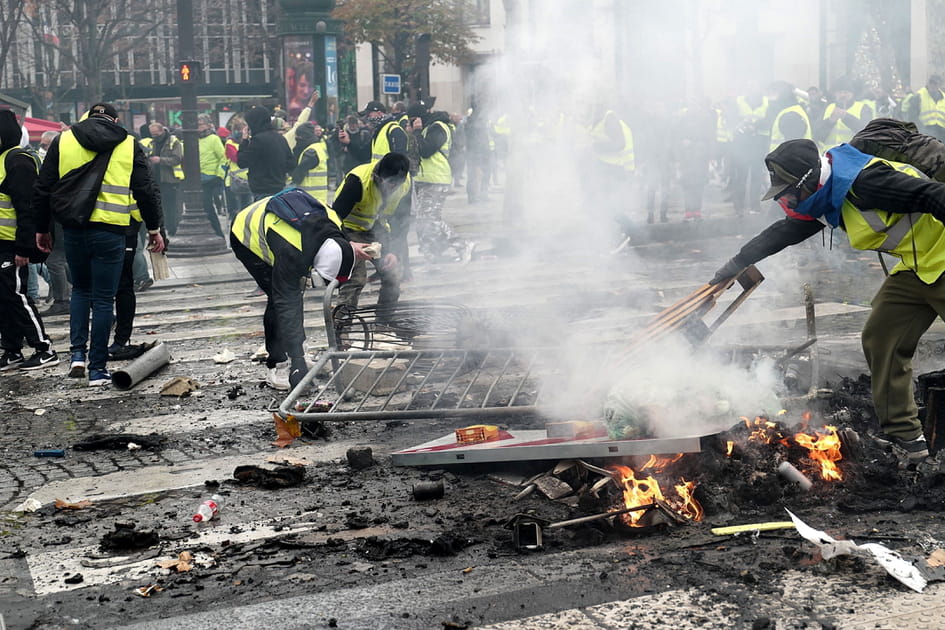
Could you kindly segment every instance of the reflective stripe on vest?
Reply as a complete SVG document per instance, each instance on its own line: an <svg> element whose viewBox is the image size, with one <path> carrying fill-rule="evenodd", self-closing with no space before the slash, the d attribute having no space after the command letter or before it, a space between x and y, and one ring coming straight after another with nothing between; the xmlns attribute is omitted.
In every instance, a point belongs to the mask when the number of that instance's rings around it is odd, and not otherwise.
<svg viewBox="0 0 945 630"><path fill-rule="evenodd" d="M623 147L618 151L612 151L598 152L597 156L599 160L605 163L622 167L626 172L632 172L635 168L635 160L633 139L631 130L623 121L618 118L624 141ZM608 118L617 115L612 111L607 111L602 120L595 125L591 131L591 138L597 140L607 140L605 133L605 124Z"/></svg>
<svg viewBox="0 0 945 630"><path fill-rule="evenodd" d="M442 146L434 154L427 158L421 158L418 173L415 179L419 182L435 184L452 184L452 171L448 160L452 143L452 132L449 126L441 121L436 121L430 126L439 125L446 135L446 139ZM422 132L423 138L427 135L429 127Z"/></svg>
<svg viewBox="0 0 945 630"><path fill-rule="evenodd" d="M101 188L99 192L89 221L111 225L126 226L130 224L131 208L134 203L131 193L130 184L133 165L135 139L129 135L114 148L107 166ZM82 146L75 138L74 134L70 129L60 135L59 178L90 161L99 154Z"/></svg>
<svg viewBox="0 0 945 630"><path fill-rule="evenodd" d="M321 141L312 142L300 155L299 162L301 162L305 154L310 151L315 151L318 156L318 164L307 172L299 187L324 204L328 205L328 156L327 147L325 143Z"/></svg>
<svg viewBox="0 0 945 630"><path fill-rule="evenodd" d="M778 147L786 139L780 129L780 121L782 117L788 113L796 113L800 115L804 121L805 125L804 135L800 138L807 139L813 139L810 121L807 113L801 105L797 104L781 110L776 117L772 125L771 132L771 140L769 148L769 152Z"/></svg>
<svg viewBox="0 0 945 630"><path fill-rule="evenodd" d="M16 241L17 215L12 203L12 199L8 194L0 193L0 240L11 241ZM17 147L12 147L0 154L0 184L6 179L5 161L10 152Z"/></svg>
<svg viewBox="0 0 945 630"><path fill-rule="evenodd" d="M393 127L399 127L398 121L393 120L384 124L381 128L372 144L372 161L380 160L383 156L390 152L389 134Z"/></svg>
<svg viewBox="0 0 945 630"><path fill-rule="evenodd" d="M851 244L856 249L881 251L898 257L901 261L889 272L893 274L906 270L913 270L924 283L933 284L945 271L945 226L928 213L897 214L878 210L861 210L845 199L841 209L845 229ZM879 161L888 164L897 170L912 176L927 179L919 170L910 165L873 158L864 168L870 167Z"/></svg>
<svg viewBox="0 0 945 630"><path fill-rule="evenodd" d="M232 234L245 246L268 265L272 266L274 262L274 254L269 245L266 236L268 230L273 230L300 251L302 250L301 237L301 232L283 220L274 213L266 212L266 206L271 197L266 197L249 205L234 216L231 228Z"/></svg>
<svg viewBox="0 0 945 630"><path fill-rule="evenodd" d="M945 127L945 98L935 101L930 94L927 88L923 87L917 93L920 100L919 122L925 126L934 126Z"/></svg>
<svg viewBox="0 0 945 630"><path fill-rule="evenodd" d="M347 174L356 176L361 181L362 193L361 200L356 203L351 211L343 221L344 227L355 231L366 231L371 229L379 218L385 218L393 214L402 198L410 193L411 179L408 173L402 185L392 193L385 203L378 188L373 182L372 175L376 162L356 166ZM334 194L334 199L338 199L341 194L347 180L347 175Z"/></svg>

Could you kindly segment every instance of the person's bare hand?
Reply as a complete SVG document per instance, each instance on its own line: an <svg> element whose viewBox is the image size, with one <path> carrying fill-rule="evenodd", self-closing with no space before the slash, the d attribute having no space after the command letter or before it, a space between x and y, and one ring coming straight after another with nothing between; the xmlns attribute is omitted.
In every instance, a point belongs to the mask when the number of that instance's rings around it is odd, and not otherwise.
<svg viewBox="0 0 945 630"><path fill-rule="evenodd" d="M160 233L154 234L149 234L149 242L147 248L150 252L159 253L163 251L165 247L164 239Z"/></svg>
<svg viewBox="0 0 945 630"><path fill-rule="evenodd" d="M151 163L156 164L160 163L160 157L158 156L152 156L149 158Z"/></svg>
<svg viewBox="0 0 945 630"><path fill-rule="evenodd" d="M51 252L53 244L52 237L50 233L36 233L36 245L39 250L47 254Z"/></svg>
<svg viewBox="0 0 945 630"><path fill-rule="evenodd" d="M351 242L351 244L354 250L356 260L369 260L372 258L370 254L363 250L369 245L365 243Z"/></svg>
<svg viewBox="0 0 945 630"><path fill-rule="evenodd" d="M25 266L29 263L29 259L30 258L18 255L15 255L14 260L16 267L21 267Z"/></svg>

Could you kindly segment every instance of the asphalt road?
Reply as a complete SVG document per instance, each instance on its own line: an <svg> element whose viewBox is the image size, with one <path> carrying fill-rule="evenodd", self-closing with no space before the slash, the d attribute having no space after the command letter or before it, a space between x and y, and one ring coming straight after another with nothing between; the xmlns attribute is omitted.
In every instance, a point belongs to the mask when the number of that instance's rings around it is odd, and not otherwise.
<svg viewBox="0 0 945 630"><path fill-rule="evenodd" d="M868 564L770 562L805 544L793 533L720 542L701 524L651 536L586 540L573 533L551 536L543 552L516 554L503 522L526 508L561 519L581 513L537 496L516 503L518 489L495 481L488 467L425 470L390 466L390 453L449 433L460 425L448 419L332 423L328 439L304 437L285 449L276 449L270 407L282 397L263 386L264 368L250 358L260 345L264 299L249 296L253 286L231 255L170 260L175 276L140 295L134 342L161 340L171 348L172 363L130 391L94 390L66 377L66 362L44 371L3 373L0 497L4 520L0 542L0 609L6 628L440 628L444 627L613 629L620 628L941 628L945 587L933 582L921 594L910 591ZM539 236L506 227L500 201L468 207L460 196L452 196L445 215L462 233L480 241L479 257L470 264L417 265L403 298L464 305L489 314L521 338L543 343L563 365L576 359L564 348L618 349L657 312L702 284L765 219L737 222L721 207L703 223L644 226L618 254L618 237L583 238L569 225L552 226ZM824 381L863 372L857 334L881 275L874 258L816 244L759 265L767 280L712 337L712 344L794 348L807 339L802 284L812 283L817 302L817 345ZM848 515L833 510L829 492L806 504L810 525L830 531L871 532L897 549L932 551L945 539L940 514L921 512ZM214 483L230 480L236 465L269 465L287 458L306 464L307 481L298 488L274 490ZM155 434L164 440L160 449L77 451L72 445L95 434ZM159 543L125 552L102 551L102 540L119 530L156 533ZM307 333L313 354L326 345L319 294L311 290L306 302ZM945 331L938 321L920 348L918 371L938 365ZM445 478L448 496L434 505L410 500L412 483ZM189 518L202 500L222 488L226 497L219 518L203 527ZM344 456L351 446L370 446L379 464L365 471L351 471ZM160 396L160 387L174 376L193 378L200 388L187 398ZM67 317L46 321L56 347L66 356ZM192 552L193 570L178 574L155 564ZM448 553L431 553L426 542L449 535ZM39 448L65 448L65 458L35 458ZM29 498L43 505L35 512L16 511ZM237 357L230 364L213 362L224 349ZM90 507L55 509L56 498ZM164 588L144 597L134 590L156 584ZM373 285L363 299L374 300Z"/></svg>

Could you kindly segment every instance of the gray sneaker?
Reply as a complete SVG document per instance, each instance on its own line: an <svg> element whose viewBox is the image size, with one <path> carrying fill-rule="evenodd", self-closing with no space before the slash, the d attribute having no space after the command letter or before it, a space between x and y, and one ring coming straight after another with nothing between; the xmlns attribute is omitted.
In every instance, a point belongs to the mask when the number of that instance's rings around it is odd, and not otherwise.
<svg viewBox="0 0 945 630"><path fill-rule="evenodd" d="M912 440L906 440L881 433L874 436L875 441L880 445L886 447L891 447L903 454L912 462L922 461L929 456L929 452L924 434Z"/></svg>

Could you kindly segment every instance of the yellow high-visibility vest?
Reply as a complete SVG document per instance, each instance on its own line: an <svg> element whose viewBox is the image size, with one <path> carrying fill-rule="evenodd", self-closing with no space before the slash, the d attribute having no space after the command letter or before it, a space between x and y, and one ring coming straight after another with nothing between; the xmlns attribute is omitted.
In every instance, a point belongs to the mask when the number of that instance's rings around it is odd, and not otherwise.
<svg viewBox="0 0 945 630"><path fill-rule="evenodd" d="M130 224L132 207L136 207L131 193L130 186L133 165L135 138L129 135L113 149L89 222L94 222L125 227ZM82 146L75 137L72 130L67 130L60 135L58 172L60 179L69 172L93 160L99 154Z"/></svg>

